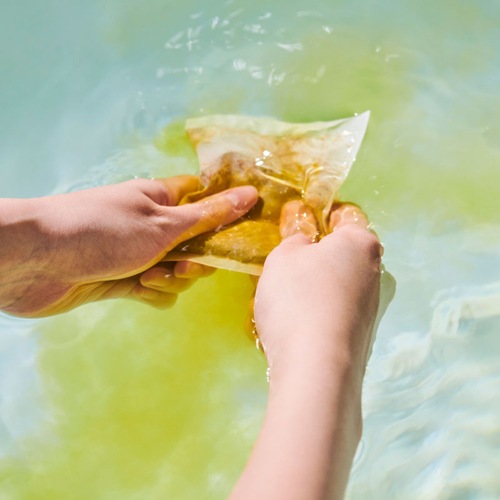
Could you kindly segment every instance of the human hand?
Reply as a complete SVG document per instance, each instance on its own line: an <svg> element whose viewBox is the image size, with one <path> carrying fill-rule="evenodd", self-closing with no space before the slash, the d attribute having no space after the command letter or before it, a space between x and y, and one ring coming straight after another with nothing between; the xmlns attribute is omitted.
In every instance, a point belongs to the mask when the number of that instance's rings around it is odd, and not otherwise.
<svg viewBox="0 0 500 500"><path fill-rule="evenodd" d="M331 232L316 243L317 231L314 215L299 201L292 201L283 207L280 230L284 239L267 257L257 288L254 304L255 325L270 368L270 385L267 409L262 428L250 458L231 495L231 499L242 500L257 498L285 499L322 498L343 498L351 465L362 430L361 399L362 382L379 303L381 246L375 234L367 230L368 222L358 207L347 205L337 207L331 214L329 224Z"/></svg>
<svg viewBox="0 0 500 500"><path fill-rule="evenodd" d="M130 297L157 307L167 307L174 302L178 293L188 287L193 278L209 273L205 267L189 262L167 263L160 262L167 252L182 242L194 236L232 222L248 211L257 202L257 190L249 186L235 188L204 199L197 203L175 206L185 194L199 189L198 177L191 176L179 176L168 179L156 180L138 179L118 184L66 194L27 200L1 200L0 239L3 252L0 258L0 308L9 313L27 317L44 316L63 312L84 303L107 298Z"/></svg>
<svg viewBox="0 0 500 500"><path fill-rule="evenodd" d="M317 228L313 214L300 201L293 201L284 206L281 223L282 243L268 256L257 287L254 309L255 325L269 364L272 378L276 371L303 363L312 363L317 369L320 363L335 363L353 368L359 379L363 377L379 301L380 277L380 267L382 247L375 234L367 230L368 221L359 208L352 205L343 205L332 212L329 223L330 233L317 243L313 243Z"/></svg>

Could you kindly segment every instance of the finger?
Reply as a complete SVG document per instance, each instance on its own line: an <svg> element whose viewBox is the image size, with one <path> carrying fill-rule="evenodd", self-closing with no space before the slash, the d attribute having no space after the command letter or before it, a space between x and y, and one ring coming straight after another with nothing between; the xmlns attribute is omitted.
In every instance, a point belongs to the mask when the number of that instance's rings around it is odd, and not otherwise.
<svg viewBox="0 0 500 500"><path fill-rule="evenodd" d="M49 310L49 314L54 314L66 311L84 303L108 299L125 298L131 298L150 305L157 308L164 309L173 305L177 298L177 294L163 292L143 287L138 281L139 276L135 276L128 278L96 283L91 283L80 286L74 289L64 300L57 304L57 308ZM46 315L44 311L40 316Z"/></svg>
<svg viewBox="0 0 500 500"><path fill-rule="evenodd" d="M163 178L155 179L156 182L161 183L165 191L166 197L160 204L168 206L176 206L184 196L190 193L200 190L202 187L198 176L188 175L180 175L169 178Z"/></svg>
<svg viewBox="0 0 500 500"><path fill-rule="evenodd" d="M177 299L177 294L171 293L165 293L160 291L149 288L144 287L140 284L135 286L130 295L130 297L152 306L159 309L165 309L170 307L174 305Z"/></svg>
<svg viewBox="0 0 500 500"><path fill-rule="evenodd" d="M302 233L296 233L295 235L289 236L283 240L281 242L271 253L270 255L274 255L275 251L278 249L282 250L288 248L292 249L292 248L300 246L306 246L314 243L309 237Z"/></svg>
<svg viewBox="0 0 500 500"><path fill-rule="evenodd" d="M183 222L179 224L180 233L175 239L172 247L181 242L205 232L217 229L234 221L243 215L257 202L258 196L257 190L251 186L240 186L206 198L198 202L184 205L173 208L178 219Z"/></svg>
<svg viewBox="0 0 500 500"><path fill-rule="evenodd" d="M354 224L365 229L369 229L369 224L366 216L358 206L351 204L347 204L337 205L339 204L333 206L333 210L331 213L328 225L330 231L334 231L339 228L348 224Z"/></svg>
<svg viewBox="0 0 500 500"><path fill-rule="evenodd" d="M284 204L281 211L280 222L280 233L282 240L297 233L302 233L313 241L316 240L318 233L317 223L314 215L311 209L305 205L303 201L299 200L293 200Z"/></svg>
<svg viewBox="0 0 500 500"><path fill-rule="evenodd" d="M361 241L372 256L375 261L380 265L382 257L384 253L384 248L363 211L357 206L353 204L343 204L337 206L331 214L329 222L329 227L333 233L327 235L322 241L332 241L332 238L335 238L336 231L342 228L353 235L357 232L356 241Z"/></svg>
<svg viewBox="0 0 500 500"><path fill-rule="evenodd" d="M41 310L37 311L33 314L27 314L22 316L29 317L43 317L60 313L65 312L86 303L108 299L121 298L127 297L137 283L137 277L130 278L83 284L72 289L60 300Z"/></svg>
<svg viewBox="0 0 500 500"><path fill-rule="evenodd" d="M203 277L211 275L217 270L211 267L200 264L195 262L185 261L176 262L173 270L176 277L186 279L194 279Z"/></svg>
<svg viewBox="0 0 500 500"><path fill-rule="evenodd" d="M161 265L156 265L140 275L140 285L145 288L151 289L165 293L170 293L177 294L189 288L193 284L195 280L193 279L180 278L175 276L173 269L165 269L165 267Z"/></svg>

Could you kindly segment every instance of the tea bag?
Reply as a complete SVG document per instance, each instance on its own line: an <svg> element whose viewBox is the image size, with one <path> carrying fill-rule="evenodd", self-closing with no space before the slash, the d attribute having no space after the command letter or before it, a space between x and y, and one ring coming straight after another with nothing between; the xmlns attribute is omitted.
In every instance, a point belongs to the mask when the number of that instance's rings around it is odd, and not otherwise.
<svg viewBox="0 0 500 500"><path fill-rule="evenodd" d="M259 118L231 115L219 115L190 119L186 123L186 131L198 154L201 181L204 188L183 198L181 204L194 202L229 188L244 185L254 185L259 191L259 201L246 215L234 223L219 230L203 234L184 242L167 254L165 260L189 260L213 267L260 275L265 258L280 241L279 220L283 204L294 199L301 199L313 212L317 220L319 229L318 239L325 234L329 212L338 192L352 165L363 138L369 117L369 111L360 115L335 121L298 124L281 122L270 118Z"/></svg>

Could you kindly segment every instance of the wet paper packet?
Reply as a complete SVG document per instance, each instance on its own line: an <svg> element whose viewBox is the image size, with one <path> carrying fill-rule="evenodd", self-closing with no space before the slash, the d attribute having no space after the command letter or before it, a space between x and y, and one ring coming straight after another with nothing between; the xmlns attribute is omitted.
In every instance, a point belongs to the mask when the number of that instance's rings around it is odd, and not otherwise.
<svg viewBox="0 0 500 500"><path fill-rule="evenodd" d="M180 203L190 203L232 187L250 184L259 190L259 202L246 215L234 223L219 230L203 234L184 242L167 254L165 260L189 260L213 267L260 275L265 258L280 241L279 224L281 209L285 202L300 198L314 213L318 223L320 237L325 234L329 212L341 185L346 178L361 144L369 117L369 111L360 115L335 121L298 124L281 122L274 119L229 115L218 115L186 120L186 129L189 139L196 149L200 165L200 175L203 189L185 196Z"/></svg>

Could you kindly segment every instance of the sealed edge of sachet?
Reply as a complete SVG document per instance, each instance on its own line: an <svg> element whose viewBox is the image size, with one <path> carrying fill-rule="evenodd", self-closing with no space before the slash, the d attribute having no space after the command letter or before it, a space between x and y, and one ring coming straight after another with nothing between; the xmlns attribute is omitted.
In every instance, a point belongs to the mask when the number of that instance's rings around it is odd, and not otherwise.
<svg viewBox="0 0 500 500"><path fill-rule="evenodd" d="M270 118L255 117L236 115L214 115L188 119L185 126L186 132L198 155L201 181L205 187L209 185L213 177L218 175L221 167L221 159L230 154L251 159L255 164L254 169L275 182L288 185L300 192L306 205L316 209L318 224L324 228L332 206L335 201L339 190L347 176L359 150L366 130L370 113L368 112L339 120L305 123L289 123ZM261 274L262 264L242 262L225 255L193 254L188 251L176 251L168 253L165 260L187 260L213 267L257 275ZM269 144L269 150L277 149L271 161L256 161L262 152L264 144ZM285 140L288 148L280 157L278 151Z"/></svg>
<svg viewBox="0 0 500 500"><path fill-rule="evenodd" d="M213 115L187 119L185 128L187 130L195 128L202 128L215 125L222 126L227 128L242 129L258 133L262 135L271 135L275 136L284 135L295 135L328 129L341 125L351 125L345 129L357 136L355 138L358 145L354 152L354 156L356 155L366 130L370 114L370 110L353 116L332 121L321 121L306 123L299 123L285 122L269 117L256 117L240 115Z"/></svg>

